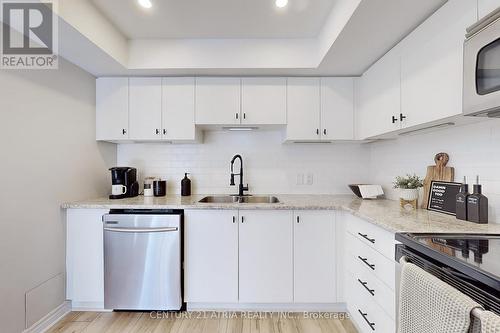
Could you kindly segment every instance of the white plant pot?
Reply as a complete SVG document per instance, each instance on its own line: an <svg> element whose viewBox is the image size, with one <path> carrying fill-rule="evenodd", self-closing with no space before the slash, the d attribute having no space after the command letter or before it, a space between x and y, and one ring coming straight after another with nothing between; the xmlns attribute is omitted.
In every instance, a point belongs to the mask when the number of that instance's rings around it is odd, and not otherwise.
<svg viewBox="0 0 500 333"><path fill-rule="evenodd" d="M419 190L418 188L416 189L400 189L400 198L407 201L410 201L418 199L419 195Z"/></svg>

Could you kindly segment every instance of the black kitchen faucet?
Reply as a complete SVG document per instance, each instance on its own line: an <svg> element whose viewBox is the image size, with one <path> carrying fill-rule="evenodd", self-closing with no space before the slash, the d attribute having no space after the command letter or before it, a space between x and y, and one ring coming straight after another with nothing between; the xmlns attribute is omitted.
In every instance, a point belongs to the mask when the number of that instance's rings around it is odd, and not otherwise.
<svg viewBox="0 0 500 333"><path fill-rule="evenodd" d="M240 177L238 196L244 196L244 191L248 191L248 183L245 187L243 184L243 161L241 155L237 154L232 158L231 163L231 173L230 184L231 186L235 186L234 177L236 175ZM233 167L234 167L234 163L236 159L240 159L240 170L239 174L234 174Z"/></svg>

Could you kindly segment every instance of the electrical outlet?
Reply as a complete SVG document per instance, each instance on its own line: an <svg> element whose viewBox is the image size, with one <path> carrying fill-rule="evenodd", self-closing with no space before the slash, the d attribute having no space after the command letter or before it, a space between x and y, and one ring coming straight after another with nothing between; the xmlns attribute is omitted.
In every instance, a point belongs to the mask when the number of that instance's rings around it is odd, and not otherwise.
<svg viewBox="0 0 500 333"><path fill-rule="evenodd" d="M314 175L312 173L308 173L307 175L306 184L309 185L313 185L314 181Z"/></svg>
<svg viewBox="0 0 500 333"><path fill-rule="evenodd" d="M297 174L297 185L304 185L304 174Z"/></svg>

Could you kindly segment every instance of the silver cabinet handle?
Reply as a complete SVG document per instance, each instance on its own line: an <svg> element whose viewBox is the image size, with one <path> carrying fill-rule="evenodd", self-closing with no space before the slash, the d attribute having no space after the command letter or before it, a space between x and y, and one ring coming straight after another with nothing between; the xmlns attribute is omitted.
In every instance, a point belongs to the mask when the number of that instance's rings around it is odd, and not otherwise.
<svg viewBox="0 0 500 333"><path fill-rule="evenodd" d="M118 227L108 228L104 227L106 228L102 228L106 231L114 232L129 233L144 233L165 232L173 232L178 230L178 228L176 227L172 227L152 228L124 228Z"/></svg>

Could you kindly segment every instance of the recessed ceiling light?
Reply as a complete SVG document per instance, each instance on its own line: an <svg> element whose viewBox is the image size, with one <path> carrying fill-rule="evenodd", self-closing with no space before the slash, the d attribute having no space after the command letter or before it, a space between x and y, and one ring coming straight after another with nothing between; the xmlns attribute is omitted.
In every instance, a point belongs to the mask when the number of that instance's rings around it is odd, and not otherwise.
<svg viewBox="0 0 500 333"><path fill-rule="evenodd" d="M278 8L284 8L286 5L287 7L288 1L289 0L276 0L276 2L275 3Z"/></svg>
<svg viewBox="0 0 500 333"><path fill-rule="evenodd" d="M139 5L143 7L143 8L147 8L148 9L152 7L152 3L151 0L138 0Z"/></svg>

